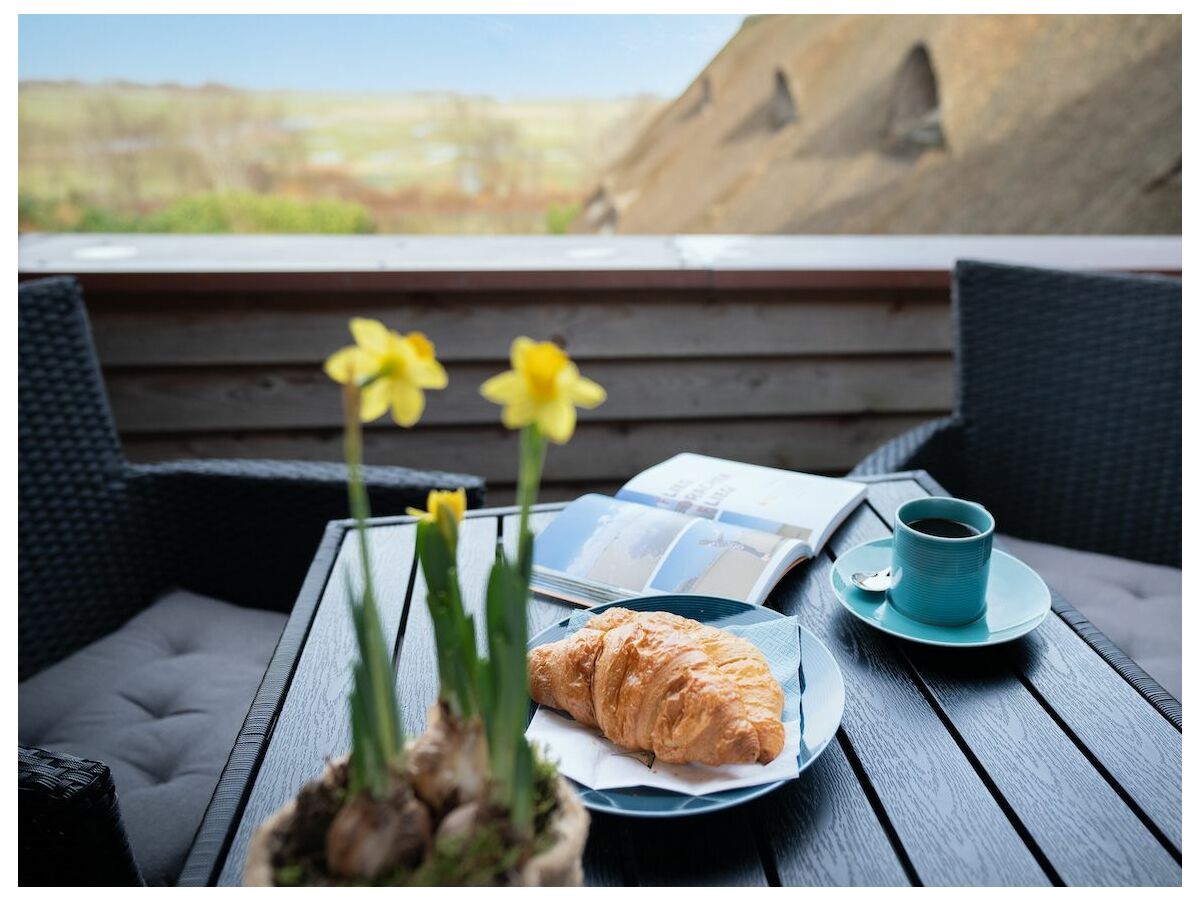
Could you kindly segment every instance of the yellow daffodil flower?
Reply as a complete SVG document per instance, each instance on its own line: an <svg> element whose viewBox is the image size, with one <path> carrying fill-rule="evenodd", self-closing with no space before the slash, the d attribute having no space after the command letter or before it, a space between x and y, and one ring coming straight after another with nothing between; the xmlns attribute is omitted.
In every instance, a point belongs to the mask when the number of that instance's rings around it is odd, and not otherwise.
<svg viewBox="0 0 1200 900"><path fill-rule="evenodd" d="M417 516L424 522L434 524L441 533L452 556L456 552L457 540L457 529L465 514L467 503L465 489L461 487L453 491L445 490L431 490L427 497L427 511L411 507L406 509L407 514Z"/></svg>
<svg viewBox="0 0 1200 900"><path fill-rule="evenodd" d="M549 439L559 444L565 444L573 434L576 418L575 407L593 408L604 402L607 394L600 385L580 375L577 367L563 350L551 342L535 342L527 337L517 337L511 345L512 369L487 380L481 387L481 393L488 400L503 406L502 422L508 428L517 430L533 423Z"/></svg>
<svg viewBox="0 0 1200 900"><path fill-rule="evenodd" d="M427 511L411 507L406 509L407 514L420 517L423 521L434 522L438 520L439 511L444 508L448 510L456 523L461 523L467 507L465 488L461 487L453 491L445 490L430 490L427 497Z"/></svg>
<svg viewBox="0 0 1200 900"><path fill-rule="evenodd" d="M325 363L325 371L334 381L344 384L353 382L361 386L361 419L366 422L376 420L391 408L393 419L400 425L411 428L420 418L425 406L424 389L444 389L448 380L445 370L436 358L434 346L424 334L416 331L403 335L389 329L376 320L355 318L350 321L350 330L357 344L336 351Z"/></svg>

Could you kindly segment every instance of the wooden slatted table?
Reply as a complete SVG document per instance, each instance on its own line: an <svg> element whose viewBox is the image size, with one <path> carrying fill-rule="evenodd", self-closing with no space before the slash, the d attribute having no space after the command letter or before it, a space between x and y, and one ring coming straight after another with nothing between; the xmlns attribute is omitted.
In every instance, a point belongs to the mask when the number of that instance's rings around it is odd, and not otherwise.
<svg viewBox="0 0 1200 900"><path fill-rule="evenodd" d="M770 606L798 617L827 644L843 669L847 695L842 729L818 762L795 781L759 800L726 812L674 820L634 820L594 814L585 862L587 882L594 885L1025 884L1175 885L1181 882L1181 732L1110 665L1074 628L1055 613L1025 639L994 649L949 651L896 641L863 625L842 610L829 584L831 560L862 541L886 536L897 504L941 489L923 472L871 480L868 499L837 532L824 555L795 569L770 597ZM186 864L183 884L237 884L253 829L321 770L325 759L347 751L349 740L347 705L354 642L341 568L355 561L355 534L342 522L331 524ZM437 671L422 578L414 563L414 528L409 518L373 521L371 542L384 626L396 638L399 693L408 732L416 734L437 691ZM472 512L463 526L460 551L464 595L478 608L497 539L511 546L517 529L513 509ZM569 607L536 597L530 607L531 634L570 613ZM546 506L533 517L542 528L560 506Z"/></svg>

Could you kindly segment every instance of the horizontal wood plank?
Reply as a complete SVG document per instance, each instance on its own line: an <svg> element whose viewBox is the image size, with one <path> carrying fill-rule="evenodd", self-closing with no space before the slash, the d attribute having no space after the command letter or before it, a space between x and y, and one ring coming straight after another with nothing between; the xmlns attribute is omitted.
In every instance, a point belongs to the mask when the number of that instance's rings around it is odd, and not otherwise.
<svg viewBox="0 0 1200 900"><path fill-rule="evenodd" d="M182 306L165 302L123 309L114 302L88 302L94 337L103 367L258 364L316 364L350 341L346 323L351 316L376 317L395 329L424 331L435 343L443 361L505 361L512 337L522 334L559 341L577 360L610 359L949 352L951 344L948 295L944 292L883 291L863 294L768 292L765 296L713 294L699 297L658 292L632 297L620 293L567 304L553 298L521 296L488 302L487 298L401 295L384 304L379 298L343 300L333 307L296 304L276 309L256 303Z"/></svg>
<svg viewBox="0 0 1200 900"><path fill-rule="evenodd" d="M950 356L826 357L746 359L595 361L585 367L585 374L603 385L610 396L603 405L585 414L589 421L776 416L916 412L938 413L949 409L952 399ZM119 369L105 379L119 431L126 434L141 434L340 427L340 394L319 367ZM499 410L480 395L479 384L505 367L504 363L450 363L448 389L429 395L424 424L494 424ZM395 427L386 416L376 427Z"/></svg>
<svg viewBox="0 0 1200 900"><path fill-rule="evenodd" d="M335 563L294 676L229 851L219 882L223 886L240 884L246 853L253 831L277 809L289 801L303 784L321 775L326 761L349 751L350 737L348 702L352 684L352 662L357 652L347 590L347 575L357 584L360 570L357 533L349 531ZM411 525L371 530L369 544L381 623L385 636L394 638L403 614L415 552L415 528Z"/></svg>
<svg viewBox="0 0 1200 900"><path fill-rule="evenodd" d="M895 415L726 420L714 423L699 421L666 421L610 424L582 422L568 446L552 446L547 453L545 476L548 481L622 481L645 468L684 450L799 471L844 471L884 441L928 418L924 415ZM515 434L497 426L477 426L368 429L365 436L365 455L367 463L475 473L496 484L511 484L515 478L517 451ZM185 457L340 460L342 455L340 432L331 430L319 431L171 436L130 436L124 441L127 457L138 462Z"/></svg>
<svg viewBox="0 0 1200 900"><path fill-rule="evenodd" d="M545 503L570 501L587 493L597 493L615 495L624 482L618 480L608 481L566 482L543 482L539 489L538 500ZM517 504L516 484L489 483L487 489L487 507L501 507Z"/></svg>

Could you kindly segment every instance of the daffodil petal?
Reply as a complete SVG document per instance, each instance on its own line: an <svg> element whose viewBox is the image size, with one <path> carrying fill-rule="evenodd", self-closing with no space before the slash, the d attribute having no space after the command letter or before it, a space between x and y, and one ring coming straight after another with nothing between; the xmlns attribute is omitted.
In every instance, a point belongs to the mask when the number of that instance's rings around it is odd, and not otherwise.
<svg viewBox="0 0 1200 900"><path fill-rule="evenodd" d="M513 369L518 370L521 368L521 363L527 352L536 344L533 340L524 336L519 336L512 341L510 352L510 361Z"/></svg>
<svg viewBox="0 0 1200 900"><path fill-rule="evenodd" d="M526 395L526 391L523 378L516 371L507 371L486 380L481 386L480 391L482 396L493 403L502 404L511 403Z"/></svg>
<svg viewBox="0 0 1200 900"><path fill-rule="evenodd" d="M394 381L391 385L391 408L394 421L404 427L410 427L418 422L423 412L425 404L424 393L417 387L407 382L401 381Z"/></svg>
<svg viewBox="0 0 1200 900"><path fill-rule="evenodd" d="M560 444L566 443L572 435L575 427L576 415L574 406L567 399L563 398L546 403L537 412L537 425L544 435L553 442Z"/></svg>
<svg viewBox="0 0 1200 900"><path fill-rule="evenodd" d="M448 383L448 376L443 366L434 359L424 359L415 364L413 368L413 374L414 380L419 387L427 389L444 389Z"/></svg>
<svg viewBox="0 0 1200 900"><path fill-rule="evenodd" d="M387 383L383 381L378 381L362 389L361 395L361 417L364 422L370 422L382 416L387 410L389 402L389 392Z"/></svg>
<svg viewBox="0 0 1200 900"><path fill-rule="evenodd" d="M606 392L602 386L595 382L579 375L574 381L569 384L567 391L568 398L574 403L587 409L595 408L604 402L606 398Z"/></svg>
<svg viewBox="0 0 1200 900"><path fill-rule="evenodd" d="M508 429L519 429L531 424L537 416L538 410L534 403L527 397L520 397L505 405L502 411L502 424Z"/></svg>
<svg viewBox="0 0 1200 900"><path fill-rule="evenodd" d="M355 346L348 346L332 354L325 362L324 371L333 380L339 383L345 384L357 379L373 374L375 364L371 356Z"/></svg>
<svg viewBox="0 0 1200 900"><path fill-rule="evenodd" d="M388 353L391 342L391 336L389 331L380 321L363 318L353 318L350 322L350 330L358 346L369 353L380 356Z"/></svg>
<svg viewBox="0 0 1200 900"><path fill-rule="evenodd" d="M412 507L406 507L405 513L411 516L415 516L424 519L428 519L429 513L423 510Z"/></svg>

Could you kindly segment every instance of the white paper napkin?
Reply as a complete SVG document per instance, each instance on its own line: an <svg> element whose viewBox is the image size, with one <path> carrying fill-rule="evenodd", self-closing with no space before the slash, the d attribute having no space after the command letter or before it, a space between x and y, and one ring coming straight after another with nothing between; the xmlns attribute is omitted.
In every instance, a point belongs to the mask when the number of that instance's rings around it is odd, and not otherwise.
<svg viewBox="0 0 1200 900"><path fill-rule="evenodd" d="M545 754L557 762L560 773L594 790L639 786L661 788L695 796L742 787L746 787L797 777L802 728L800 635L796 617L788 617L746 626L730 626L727 631L751 641L764 653L772 672L784 690L785 745L781 753L770 764L740 764L715 767L698 764L670 764L655 760L649 752L628 751L611 743L595 729L577 723L565 713L539 706L526 732L528 739L541 745ZM593 613L582 609L572 615L567 632L575 632Z"/></svg>

